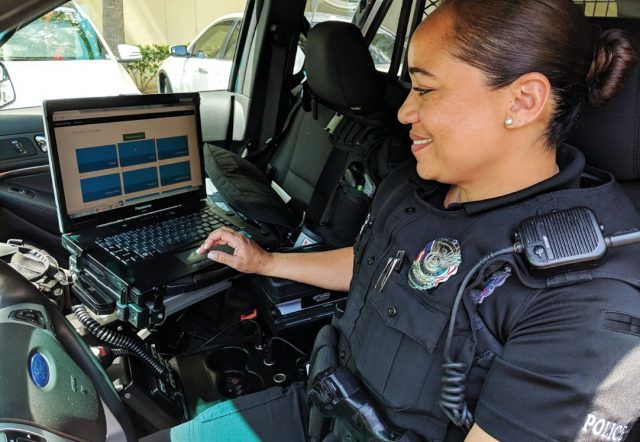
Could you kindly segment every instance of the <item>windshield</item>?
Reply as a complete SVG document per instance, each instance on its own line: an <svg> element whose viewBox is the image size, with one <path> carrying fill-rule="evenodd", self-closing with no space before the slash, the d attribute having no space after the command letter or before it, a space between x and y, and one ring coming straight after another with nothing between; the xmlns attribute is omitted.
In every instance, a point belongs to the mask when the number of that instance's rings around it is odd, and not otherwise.
<svg viewBox="0 0 640 442"><path fill-rule="evenodd" d="M38 61L61 60L92 60L109 58L107 52L93 29L85 18L73 6L64 6L56 9L17 31L4 46L0 47L0 60L5 61Z"/></svg>

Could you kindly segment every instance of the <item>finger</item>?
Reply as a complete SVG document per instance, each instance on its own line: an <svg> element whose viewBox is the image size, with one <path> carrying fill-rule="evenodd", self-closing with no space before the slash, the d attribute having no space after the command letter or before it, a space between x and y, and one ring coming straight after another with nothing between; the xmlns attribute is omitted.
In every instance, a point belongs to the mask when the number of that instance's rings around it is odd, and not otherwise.
<svg viewBox="0 0 640 442"><path fill-rule="evenodd" d="M231 245L230 240L235 240L235 231L224 227L222 227L212 231L204 242L195 252L199 254L203 254L214 246L218 244L227 244Z"/></svg>
<svg viewBox="0 0 640 442"><path fill-rule="evenodd" d="M210 259L219 263L227 265L231 267L236 268L239 263L239 257L217 250L216 251L212 251L208 253L207 257Z"/></svg>

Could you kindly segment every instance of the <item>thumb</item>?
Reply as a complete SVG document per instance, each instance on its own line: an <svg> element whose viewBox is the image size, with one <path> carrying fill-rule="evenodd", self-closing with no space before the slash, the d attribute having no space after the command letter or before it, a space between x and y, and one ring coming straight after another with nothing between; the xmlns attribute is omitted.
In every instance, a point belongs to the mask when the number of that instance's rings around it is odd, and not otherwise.
<svg viewBox="0 0 640 442"><path fill-rule="evenodd" d="M207 255L208 258L212 260L235 268L238 263L238 257L229 254L218 250L214 251L210 251Z"/></svg>

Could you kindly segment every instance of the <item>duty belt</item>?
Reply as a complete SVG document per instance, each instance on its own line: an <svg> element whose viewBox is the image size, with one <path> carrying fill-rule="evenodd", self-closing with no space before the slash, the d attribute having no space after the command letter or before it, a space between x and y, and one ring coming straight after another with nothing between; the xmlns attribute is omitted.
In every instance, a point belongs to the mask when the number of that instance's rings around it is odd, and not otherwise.
<svg viewBox="0 0 640 442"><path fill-rule="evenodd" d="M358 434L357 439L363 441L400 442L418 442L419 438L411 431L402 430L394 427L376 405L368 393L360 383L346 367L329 368L321 372L315 377L313 385L309 388L308 397L325 417L336 419L349 424Z"/></svg>

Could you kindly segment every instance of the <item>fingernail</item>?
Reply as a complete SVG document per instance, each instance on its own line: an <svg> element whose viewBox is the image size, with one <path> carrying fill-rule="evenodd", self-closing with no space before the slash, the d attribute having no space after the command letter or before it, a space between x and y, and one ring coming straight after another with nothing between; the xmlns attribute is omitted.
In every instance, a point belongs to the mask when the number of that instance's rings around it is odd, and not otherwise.
<svg viewBox="0 0 640 442"><path fill-rule="evenodd" d="M217 260L218 255L217 252L211 251L213 252L209 252L207 256L208 258L213 260Z"/></svg>
<svg viewBox="0 0 640 442"><path fill-rule="evenodd" d="M203 248L201 247L203 246L199 247L196 251L196 253L201 254L204 252Z"/></svg>

